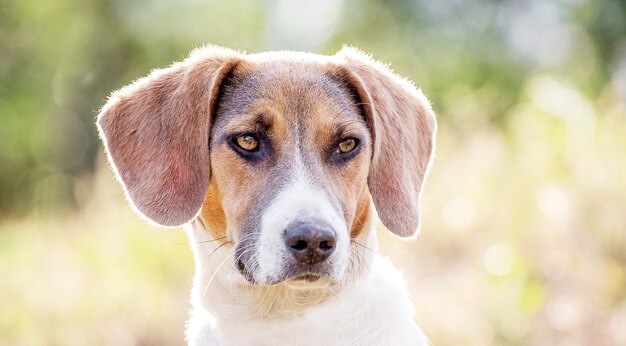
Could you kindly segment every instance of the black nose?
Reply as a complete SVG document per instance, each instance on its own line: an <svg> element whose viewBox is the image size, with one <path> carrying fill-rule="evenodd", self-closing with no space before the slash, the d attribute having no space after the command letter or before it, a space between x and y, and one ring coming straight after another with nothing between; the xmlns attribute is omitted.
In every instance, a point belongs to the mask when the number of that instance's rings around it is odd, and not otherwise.
<svg viewBox="0 0 626 346"><path fill-rule="evenodd" d="M303 223L298 223L288 228L285 234L285 240L288 248L292 253L296 260L302 263L313 265L321 262L325 260L331 255L335 248L336 239L335 232L328 226L323 224Z"/></svg>

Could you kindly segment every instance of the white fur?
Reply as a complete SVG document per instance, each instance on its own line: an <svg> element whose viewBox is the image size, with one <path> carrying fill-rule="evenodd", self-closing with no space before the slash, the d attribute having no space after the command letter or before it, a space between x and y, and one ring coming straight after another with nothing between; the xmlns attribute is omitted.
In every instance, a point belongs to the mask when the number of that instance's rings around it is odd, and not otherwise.
<svg viewBox="0 0 626 346"><path fill-rule="evenodd" d="M346 268L349 255L349 243L347 226L337 209L333 207L327 196L321 191L313 186L303 171L299 170L293 178L291 183L281 191L264 212L262 217L257 256L259 267L258 273L254 273L258 282L270 282L279 275L285 263L285 259L291 255L288 250L283 237L284 232L289 224L297 220L305 220L309 217L327 224L336 232L336 239L335 250L327 261L332 264L335 271L334 275L337 279L342 276Z"/></svg>
<svg viewBox="0 0 626 346"><path fill-rule="evenodd" d="M428 345L427 339L414 321L412 305L401 275L388 260L371 251L365 251L363 256L364 273L346 275L347 280L343 285L302 289L295 288L285 283L269 286L249 284L235 268L230 243L216 250L219 245L211 241L209 234L197 220L186 226L196 263L196 272L191 300L193 307L187 326L187 340L190 345L418 345ZM372 217L370 217L363 233L359 235L359 240L371 249L377 248Z"/></svg>

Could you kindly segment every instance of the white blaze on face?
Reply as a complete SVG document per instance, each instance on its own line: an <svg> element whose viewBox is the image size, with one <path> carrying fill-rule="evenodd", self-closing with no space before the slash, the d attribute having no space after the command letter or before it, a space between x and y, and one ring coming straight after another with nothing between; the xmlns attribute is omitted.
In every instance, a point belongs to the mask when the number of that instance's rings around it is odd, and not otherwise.
<svg viewBox="0 0 626 346"><path fill-rule="evenodd" d="M325 193L311 184L309 179L303 171L299 170L290 183L285 186L274 199L262 215L258 249L256 254L258 262L258 272L254 273L255 278L260 282L267 282L277 278L292 256L285 242L284 235L288 226L295 221L310 221L323 222L331 227L336 233L335 252L327 259L328 263L332 263L334 278L340 278L346 269L349 256L349 237L346 223L340 211L331 202Z"/></svg>

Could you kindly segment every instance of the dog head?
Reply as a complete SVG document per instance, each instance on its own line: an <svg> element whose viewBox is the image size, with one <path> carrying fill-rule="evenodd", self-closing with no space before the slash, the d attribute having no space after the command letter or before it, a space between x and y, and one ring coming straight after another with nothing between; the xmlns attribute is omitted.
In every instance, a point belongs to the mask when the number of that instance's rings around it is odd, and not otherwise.
<svg viewBox="0 0 626 346"><path fill-rule="evenodd" d="M234 245L234 264L251 283L270 284L296 279L341 281L349 264L352 240L359 235L373 210L371 200L384 225L395 234L405 237L415 235L419 226L419 197L432 153L436 123L428 101L413 85L357 50L346 47L334 56L287 52L247 55L223 48L205 47L194 52L185 61L157 71L114 93L98 116L98 125L110 161L131 202L139 213L161 226L178 226L198 217L214 238L222 238Z"/></svg>

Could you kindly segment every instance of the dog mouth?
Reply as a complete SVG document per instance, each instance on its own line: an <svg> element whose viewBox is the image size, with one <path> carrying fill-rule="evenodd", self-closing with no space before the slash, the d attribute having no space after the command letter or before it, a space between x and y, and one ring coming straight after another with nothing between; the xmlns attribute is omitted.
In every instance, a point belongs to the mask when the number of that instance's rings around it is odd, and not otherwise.
<svg viewBox="0 0 626 346"><path fill-rule="evenodd" d="M300 275L293 278L291 278L291 280L296 281L304 281L313 283L321 279L323 277L319 275L311 273L307 273L307 274Z"/></svg>
<svg viewBox="0 0 626 346"><path fill-rule="evenodd" d="M262 266L258 249L250 251L251 244L240 243L235 248L235 259L234 264L237 270L249 284L266 286L277 285L284 282L290 285L306 286L307 285L314 286L322 284L325 285L337 281L337 265L332 258L316 263L311 264L300 261L296 258L288 253L284 255L279 252L271 254L276 257L270 260L264 259L270 263L273 263L274 267L271 271Z"/></svg>
<svg viewBox="0 0 626 346"><path fill-rule="evenodd" d="M312 284L319 285L325 285L333 281L332 276L327 266L312 265L314 266L307 265L305 269L298 266L287 266L279 276L272 279L260 280L254 276L254 269L247 266L245 261L241 259L237 261L236 266L239 271L250 284L255 285L276 285L285 282L289 283L292 286L304 286Z"/></svg>
<svg viewBox="0 0 626 346"><path fill-rule="evenodd" d="M321 264L311 265L295 264L291 264L286 266L283 272L283 281L285 280L305 282L316 282L321 280L325 280L332 281L333 276L332 273L332 267L330 264L322 263Z"/></svg>
<svg viewBox="0 0 626 346"><path fill-rule="evenodd" d="M246 266L245 262L241 259L240 259L236 261L236 266L238 270L250 284L257 284L257 280L255 279L253 274L251 270Z"/></svg>

